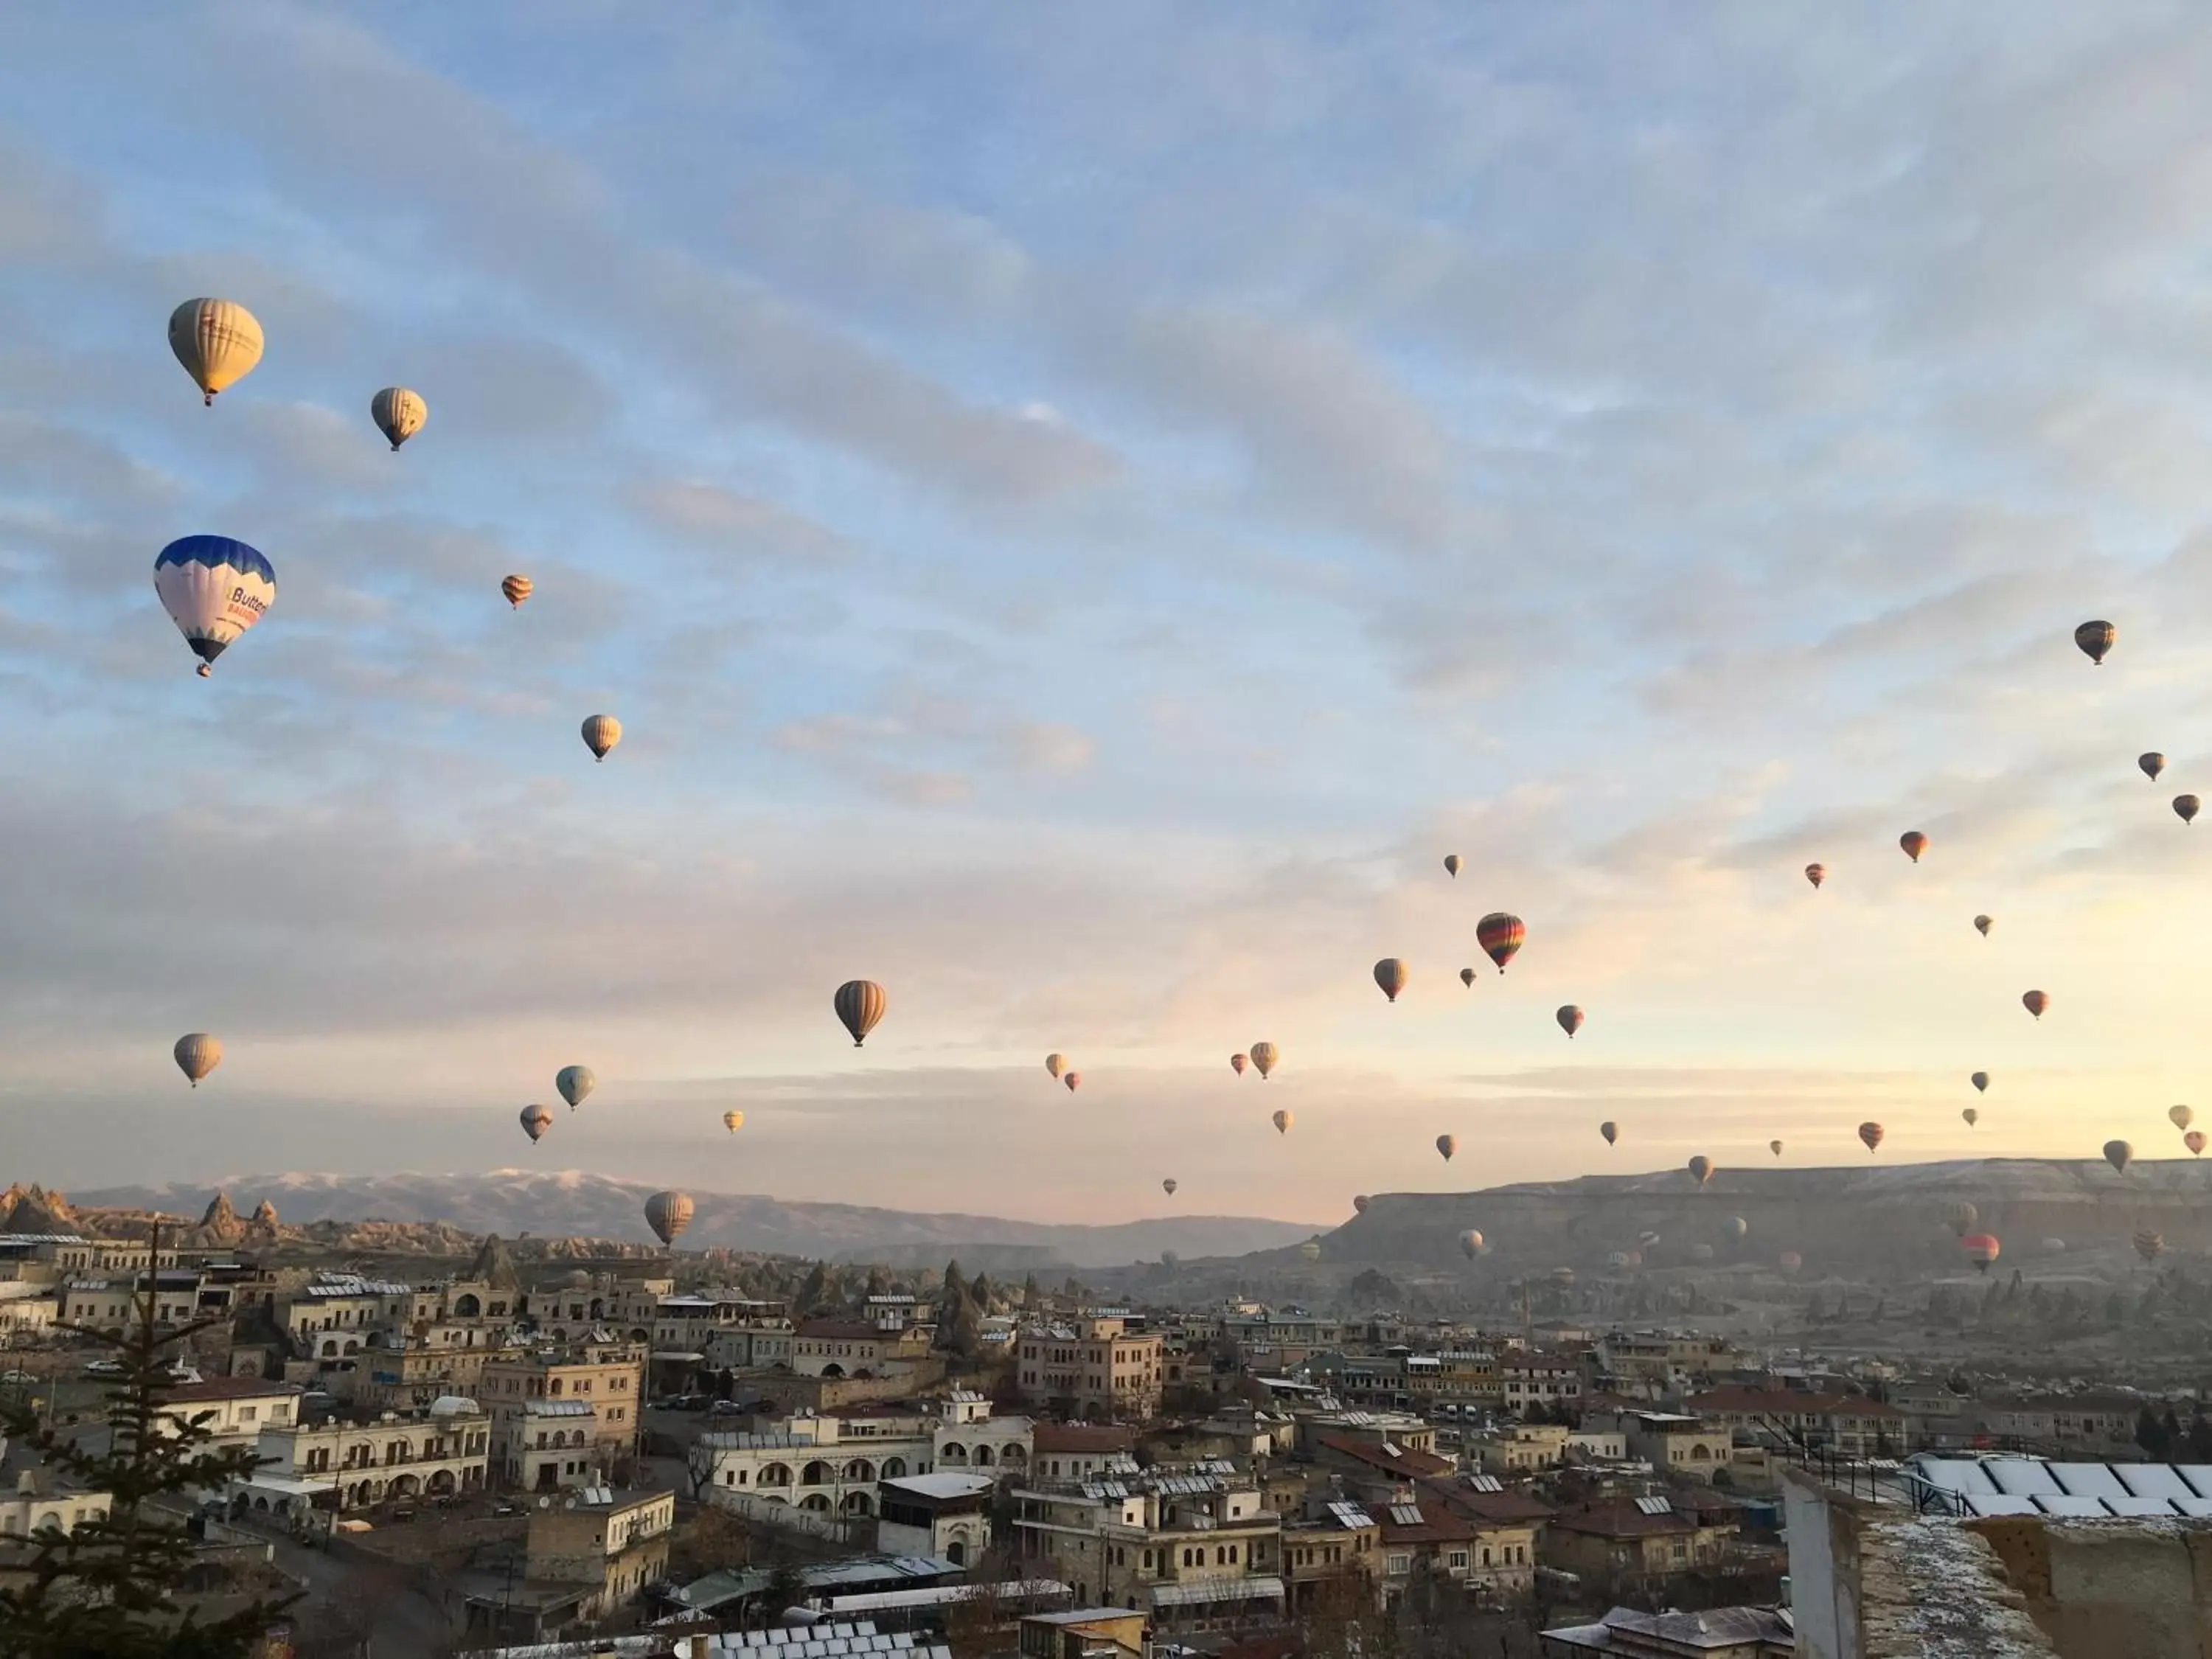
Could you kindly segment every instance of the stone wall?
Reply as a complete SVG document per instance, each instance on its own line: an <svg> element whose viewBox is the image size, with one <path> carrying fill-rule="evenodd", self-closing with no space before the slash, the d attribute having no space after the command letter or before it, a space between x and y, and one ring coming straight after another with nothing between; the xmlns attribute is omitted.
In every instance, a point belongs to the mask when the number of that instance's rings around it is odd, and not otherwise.
<svg viewBox="0 0 2212 1659"><path fill-rule="evenodd" d="M2203 1659L2212 1653L2212 1521L2130 1519L2077 1521L2004 1517L1969 1521L1960 1525L1988 1542L2037 1626L2050 1636L2061 1659Z"/></svg>

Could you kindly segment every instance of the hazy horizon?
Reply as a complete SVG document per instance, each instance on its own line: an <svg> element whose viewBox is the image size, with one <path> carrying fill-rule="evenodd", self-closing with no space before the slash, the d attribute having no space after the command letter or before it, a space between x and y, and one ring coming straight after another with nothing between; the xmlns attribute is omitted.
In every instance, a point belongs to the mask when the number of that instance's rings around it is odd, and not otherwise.
<svg viewBox="0 0 2212 1659"><path fill-rule="evenodd" d="M1354 1192L1441 1191L1713 1159L1849 1165L1862 1119L1885 1122L1881 1161L2179 1150L2166 1115L2212 1068L2194 982L2212 897L2171 796L2212 788L2208 397L2194 368L2212 172L2212 15L2173 4L1881 15L1401 7L1352 25L1284 8L629 8L574 0L521 12L241 2L23 10L0 74L0 275L17 322L0 347L0 683L10 692L0 991L7 1178L90 1189L256 1169L560 1168L799 1200L1094 1223L1164 1214L1342 1217ZM245 539L276 566L275 608L200 681L149 579L165 543L201 531ZM261 366L206 410L163 341L170 308L201 293L249 305L268 331ZM424 396L428 423L395 456L368 423L369 394L395 382ZM881 981L890 1013L857 1053L829 1006L847 978ZM1479 916L1522 915L1528 942L1502 978L1475 947ZM222 1037L222 1066L193 1091L169 1052L188 1030ZM576 729L593 712L622 718L623 745L595 766ZM2071 643L2086 617L2119 625L2101 668ZM1274 1078L1231 1075L1231 1052L1278 1042ZM551 1079L575 1061L600 1085L571 1115ZM1369 978L1385 955L1413 968L1397 1006ZM556 1115L534 1152L515 1119L533 1101Z"/></svg>

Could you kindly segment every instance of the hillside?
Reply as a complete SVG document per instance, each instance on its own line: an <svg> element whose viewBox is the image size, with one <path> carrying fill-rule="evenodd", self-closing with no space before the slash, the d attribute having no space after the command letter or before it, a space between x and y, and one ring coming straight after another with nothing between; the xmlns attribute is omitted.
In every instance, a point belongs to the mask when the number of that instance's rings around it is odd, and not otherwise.
<svg viewBox="0 0 2212 1659"><path fill-rule="evenodd" d="M1176 1252L1186 1256L1232 1255L1278 1248L1310 1235L1311 1227L1261 1218L1209 1216L1166 1217L1102 1226L1034 1223L984 1216L908 1212L845 1205L785 1201L763 1195L724 1194L693 1189L696 1214L682 1245L933 1266L956 1255L972 1268L1098 1267ZM640 1211L653 1186L577 1171L554 1172L504 1169L477 1175L346 1176L295 1174L228 1176L220 1182L108 1188L75 1194L76 1205L199 1215L210 1208L220 1190L240 1202L271 1201L288 1224L369 1220L442 1224L464 1232L650 1240Z"/></svg>

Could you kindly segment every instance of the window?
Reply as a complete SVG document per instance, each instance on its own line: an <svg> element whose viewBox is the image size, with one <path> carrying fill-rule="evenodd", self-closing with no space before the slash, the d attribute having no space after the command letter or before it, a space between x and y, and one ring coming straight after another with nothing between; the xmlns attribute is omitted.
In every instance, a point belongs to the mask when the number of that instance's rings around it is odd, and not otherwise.
<svg viewBox="0 0 2212 1659"><path fill-rule="evenodd" d="M1387 1559L1387 1571L1393 1576L1402 1575L1409 1571L1411 1565L1411 1558L1408 1553L1392 1553Z"/></svg>
<svg viewBox="0 0 2212 1659"><path fill-rule="evenodd" d="M1448 1562L1449 1566L1456 1569L1465 1569L1468 1565L1468 1553L1463 1550L1449 1552Z"/></svg>

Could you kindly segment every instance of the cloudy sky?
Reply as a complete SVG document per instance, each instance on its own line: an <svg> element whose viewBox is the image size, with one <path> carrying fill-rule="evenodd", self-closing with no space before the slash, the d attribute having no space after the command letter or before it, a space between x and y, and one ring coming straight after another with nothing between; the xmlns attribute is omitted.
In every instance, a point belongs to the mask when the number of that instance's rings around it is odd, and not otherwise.
<svg viewBox="0 0 2212 1659"><path fill-rule="evenodd" d="M2167 799L2211 784L2212 17L2194 5L1559 8L936 4L168 5L16 8L0 65L0 592L3 1176L71 1186L255 1170L580 1167L723 1190L1088 1220L1189 1209L1334 1218L1352 1194L1744 1158L1862 1159L1852 1127L1884 1120L1886 1158L2172 1147L2165 1109L2205 1089L2212 823L2185 830ZM159 547L201 530L251 541L276 566L279 603L204 683L150 588ZM248 304L270 339L260 369L207 412L163 343L168 310L198 293ZM600 1093L532 1150L514 1120L569 1060L597 1068ZM1462 989L1478 917L1503 907L1529 925L1521 959ZM883 981L890 1015L856 1054L828 1006L847 977ZM365 414L387 382L425 396L428 426L394 457ZM168 1050L191 1029L220 1033L228 1058L195 1094ZM1226 1056L1264 1037L1284 1051L1275 1079L1232 1078ZM628 736L594 767L576 726L604 709ZM2089 616L2121 629L2102 670L2069 642ZM1368 976L1391 953L1413 975L1395 1008ZM1054 1048L1085 1073L1073 1100L1041 1068ZM496 592L510 569L538 585L516 614Z"/></svg>

